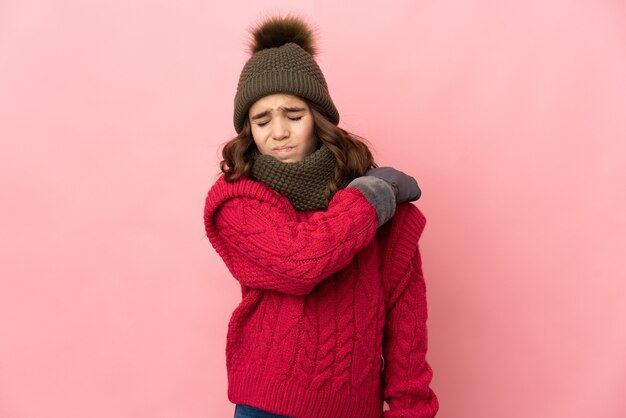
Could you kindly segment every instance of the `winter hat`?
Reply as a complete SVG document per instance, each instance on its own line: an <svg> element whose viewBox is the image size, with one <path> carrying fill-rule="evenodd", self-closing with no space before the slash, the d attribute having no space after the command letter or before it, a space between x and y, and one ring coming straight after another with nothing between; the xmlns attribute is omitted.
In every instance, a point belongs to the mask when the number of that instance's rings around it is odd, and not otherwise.
<svg viewBox="0 0 626 418"><path fill-rule="evenodd" d="M252 55L246 63L240 76L234 103L234 126L237 132L241 132L250 107L261 97L275 93L289 93L307 99L319 105L325 110L327 118L337 126L339 119L339 114L329 94L328 87L323 74L313 57L316 53L312 29L301 19L294 16L281 17L277 16L266 20L252 30L253 38L249 46Z"/></svg>

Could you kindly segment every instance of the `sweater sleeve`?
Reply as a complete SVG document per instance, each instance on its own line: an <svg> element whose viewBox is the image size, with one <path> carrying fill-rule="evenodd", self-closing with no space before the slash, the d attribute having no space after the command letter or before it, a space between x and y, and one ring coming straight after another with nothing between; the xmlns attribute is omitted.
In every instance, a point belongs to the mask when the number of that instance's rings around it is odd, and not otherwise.
<svg viewBox="0 0 626 418"><path fill-rule="evenodd" d="M316 211L313 215L302 220L298 218L295 211L285 198L276 194L273 190L261 183L243 179L228 185L221 179L208 193L205 208L205 226L209 239L234 276L241 284L249 287L272 290L294 295L307 294L320 282L349 264L355 254L372 241L376 233L378 222L376 211L357 188L347 188L337 192L326 210Z"/></svg>
<svg viewBox="0 0 626 418"><path fill-rule="evenodd" d="M407 241L390 245L392 253L387 255L394 266L387 271L395 276L388 278L388 292L386 299L386 315L384 332L383 355L384 362L383 375L383 397L390 409L384 412L384 418L433 418L439 409L438 399L430 387L432 376L432 370L426 360L426 353L428 348L426 290L421 264L420 252L416 242L408 246ZM415 234L421 234L420 220L422 229L425 220L418 211L413 210L411 216L402 223L397 222L391 227L401 229L403 236L409 235L412 227L418 230ZM407 211L400 211L400 217Z"/></svg>

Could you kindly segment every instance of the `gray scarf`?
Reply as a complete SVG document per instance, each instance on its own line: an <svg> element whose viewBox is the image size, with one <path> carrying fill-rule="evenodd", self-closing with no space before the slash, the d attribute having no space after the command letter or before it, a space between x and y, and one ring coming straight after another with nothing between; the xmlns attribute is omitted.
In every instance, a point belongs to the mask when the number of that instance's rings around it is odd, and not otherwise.
<svg viewBox="0 0 626 418"><path fill-rule="evenodd" d="M254 164L250 173L253 178L266 184L287 197L295 209L300 211L326 209L329 203L324 196L329 181L334 175L336 160L334 156L326 146L322 145L319 149L302 160L294 163L284 163L269 155L262 155L255 149L254 154ZM336 186L340 189L345 188L349 182L345 180Z"/></svg>

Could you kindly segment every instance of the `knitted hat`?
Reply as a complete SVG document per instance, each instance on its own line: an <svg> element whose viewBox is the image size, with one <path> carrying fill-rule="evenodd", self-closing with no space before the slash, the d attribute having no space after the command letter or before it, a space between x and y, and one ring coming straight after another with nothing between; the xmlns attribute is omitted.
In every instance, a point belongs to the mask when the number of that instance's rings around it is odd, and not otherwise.
<svg viewBox="0 0 626 418"><path fill-rule="evenodd" d="M311 28L301 19L293 16L269 18L252 31L253 39L250 45L251 56L246 63L240 76L234 103L234 125L237 132L241 132L250 107L259 99L272 93L289 93L307 99L319 105L325 110L327 118L337 126L339 119L339 114L329 94L328 87L323 74L313 57L316 52Z"/></svg>

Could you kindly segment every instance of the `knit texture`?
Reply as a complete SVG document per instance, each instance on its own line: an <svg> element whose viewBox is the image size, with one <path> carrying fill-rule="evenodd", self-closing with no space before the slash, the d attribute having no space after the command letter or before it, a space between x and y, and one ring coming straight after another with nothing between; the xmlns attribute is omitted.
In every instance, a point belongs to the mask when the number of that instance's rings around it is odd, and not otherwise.
<svg viewBox="0 0 626 418"><path fill-rule="evenodd" d="M296 210L311 210L327 208L328 204L325 194L329 180L333 177L336 164L336 159L328 148L323 145L317 150L300 161L292 163L284 163L270 155L263 155L256 151L254 155L254 163L251 173L252 177L268 185L288 198ZM347 185L348 181L344 180L338 184L339 190Z"/></svg>
<svg viewBox="0 0 626 418"><path fill-rule="evenodd" d="M252 55L246 63L240 75L234 103L234 113L233 120L235 128L238 133L242 131L245 118L251 105L265 95L276 93L287 93L308 99L313 102L318 104L325 110L327 118L336 125L339 121L339 114L330 96L324 76L318 65L311 55L295 43L289 42L279 47L264 49Z"/></svg>
<svg viewBox="0 0 626 418"><path fill-rule="evenodd" d="M222 175L209 192L206 199L204 218L208 238L242 288L242 301L233 313L229 324L226 352L229 401L292 417L323 418L379 418L383 416L383 398L391 408L384 412L384 418L434 417L438 408L437 398L429 386L433 374L425 359L427 345L426 324L427 316L425 290L418 244L426 219L411 202L399 205L393 218L378 230L376 210L357 188L349 187L338 191L324 211L296 211L285 196L280 195L263 183L244 177L233 183L226 182Z"/></svg>

